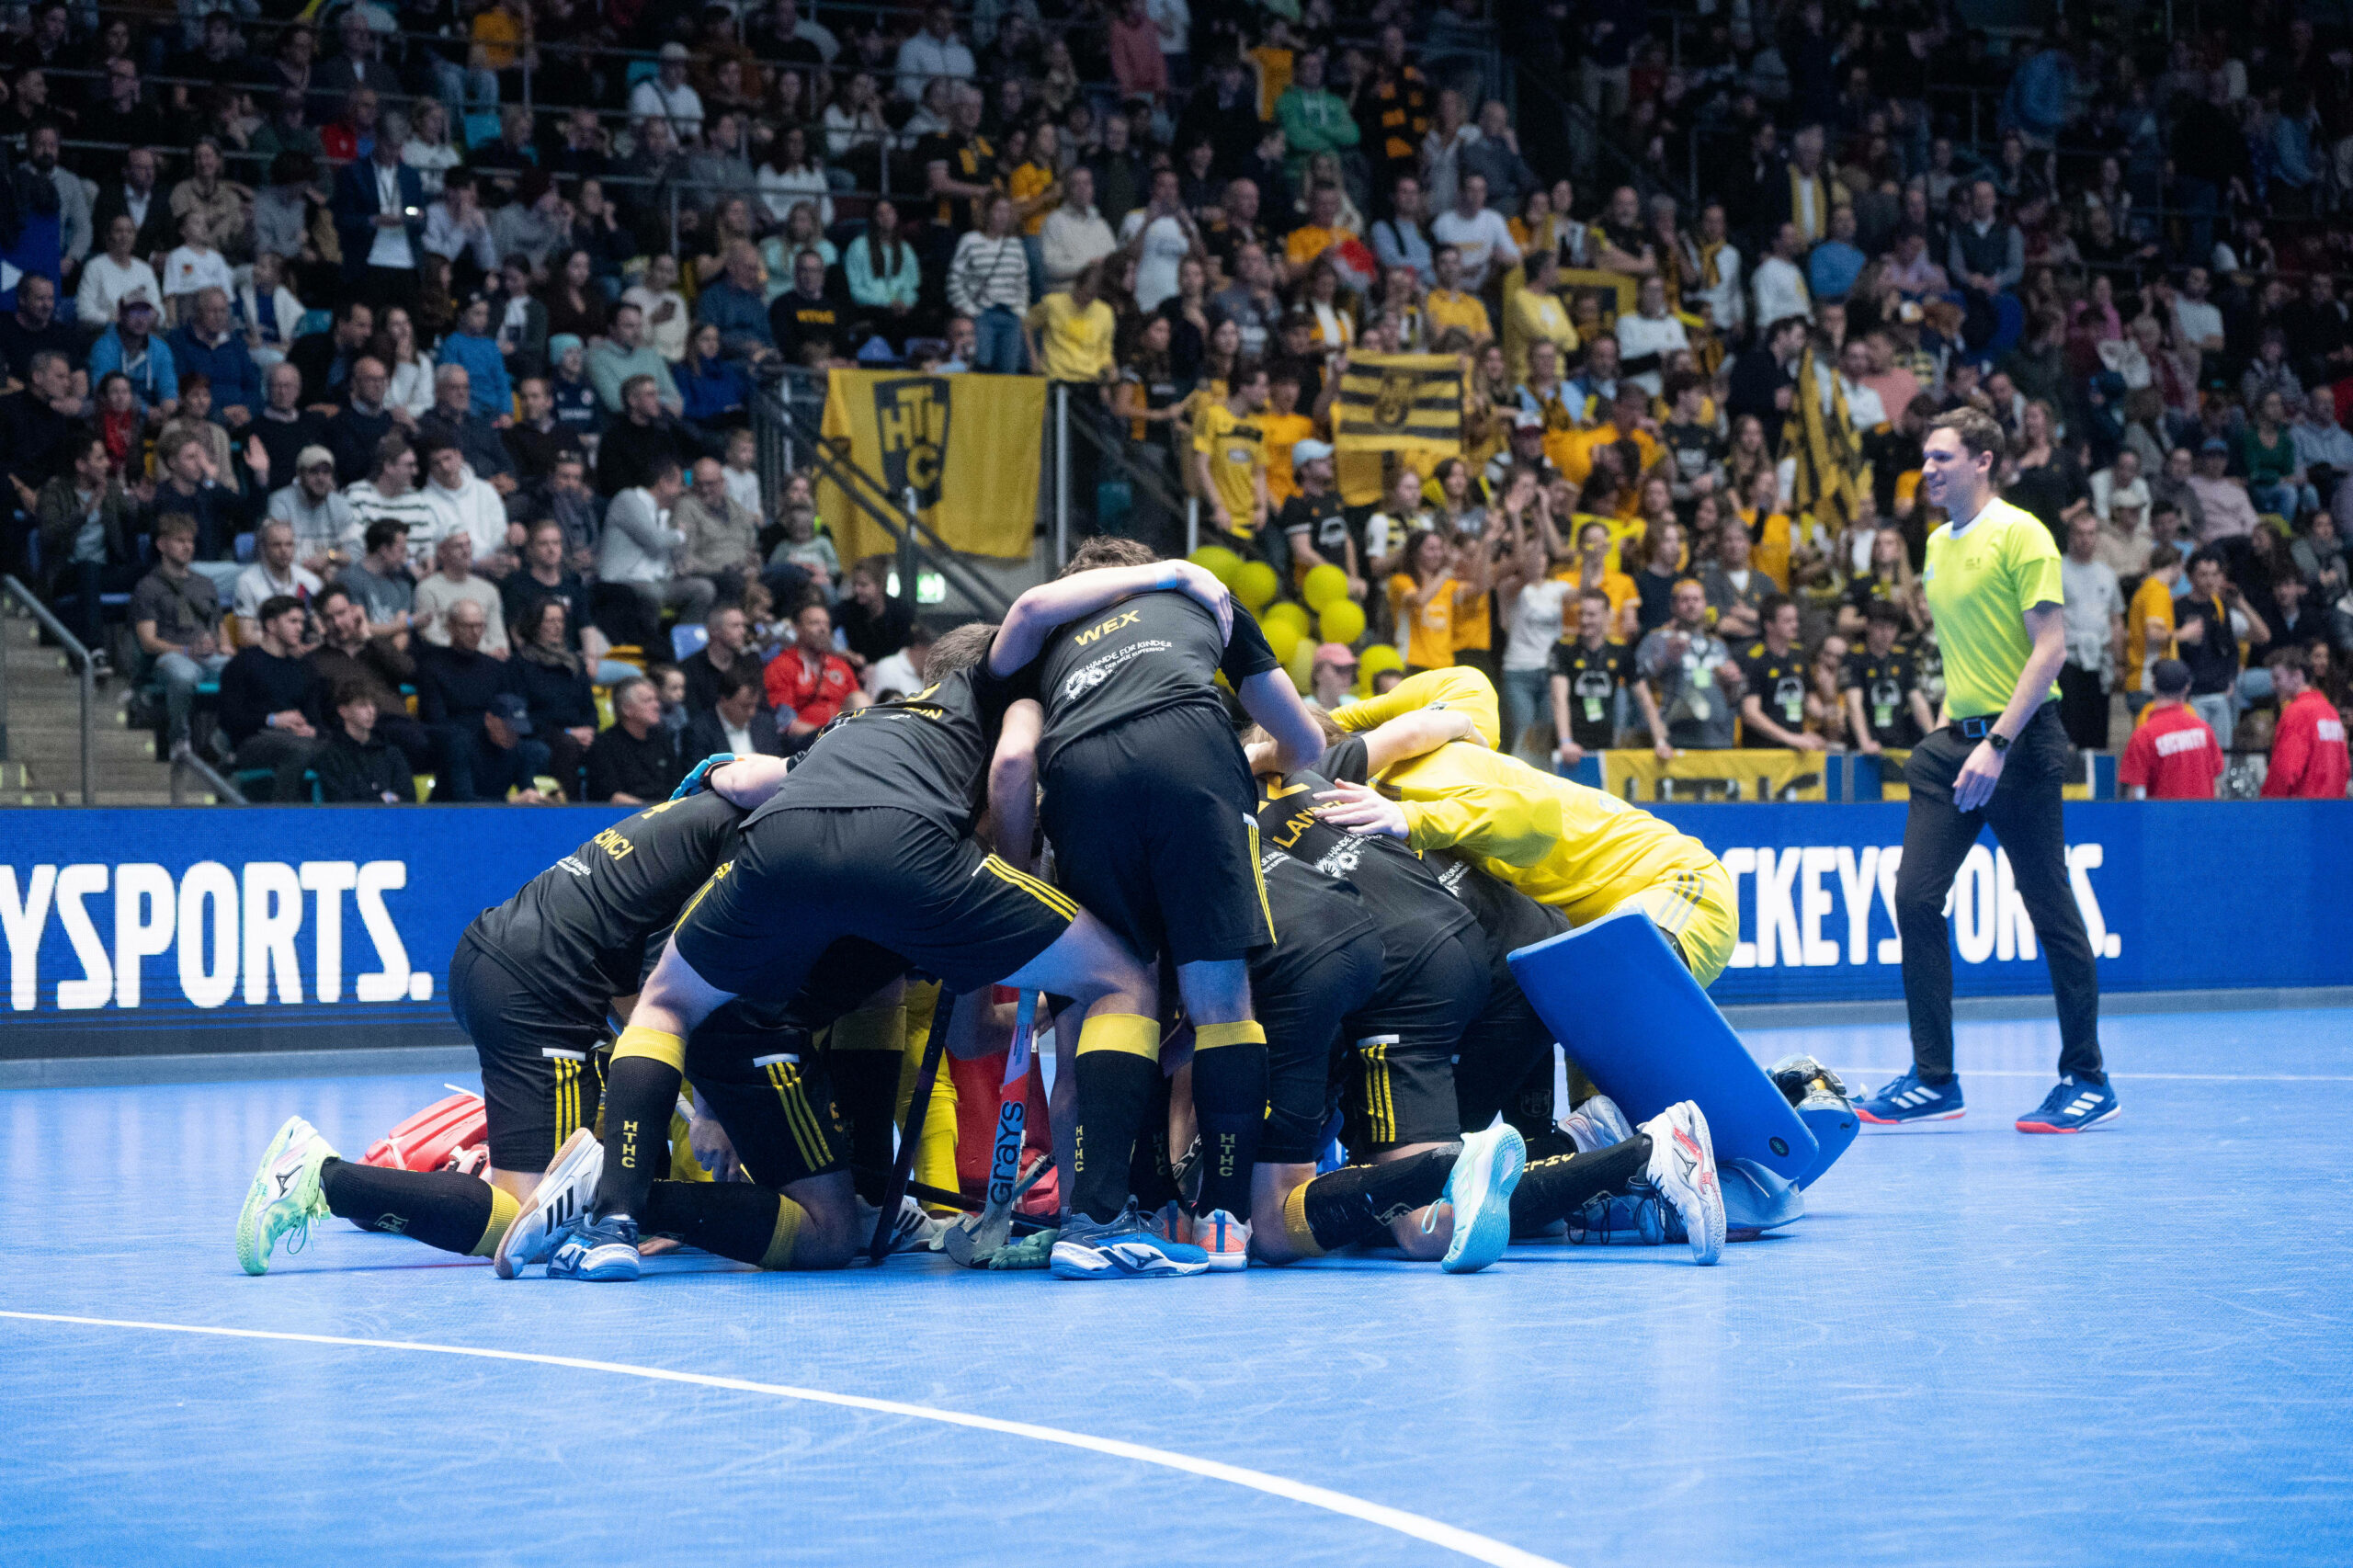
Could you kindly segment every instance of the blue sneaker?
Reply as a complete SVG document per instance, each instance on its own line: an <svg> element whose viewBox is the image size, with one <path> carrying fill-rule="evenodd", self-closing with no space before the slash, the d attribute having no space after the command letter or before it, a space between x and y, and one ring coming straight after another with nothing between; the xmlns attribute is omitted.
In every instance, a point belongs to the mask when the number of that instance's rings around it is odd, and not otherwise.
<svg viewBox="0 0 2353 1568"><path fill-rule="evenodd" d="M1938 1086L1924 1083L1914 1068L1854 1106L1856 1115L1865 1126L1881 1128L1960 1119L1965 1113L1961 1089L1957 1076Z"/></svg>
<svg viewBox="0 0 2353 1568"><path fill-rule="evenodd" d="M1051 1248L1050 1271L1055 1278L1070 1279L1185 1277L1205 1273L1211 1265L1208 1253L1200 1247L1164 1237L1131 1206L1109 1222L1097 1221L1075 1210L1063 1227Z"/></svg>
<svg viewBox="0 0 2353 1568"><path fill-rule="evenodd" d="M2111 1120L2120 1114L2120 1106L2111 1086L2082 1081L2071 1074L2062 1078L2037 1109L2016 1121L2017 1130L2024 1133L2079 1133Z"/></svg>
<svg viewBox="0 0 2353 1568"><path fill-rule="evenodd" d="M1449 1176L1443 1200L1452 1207L1452 1233L1440 1268L1449 1273L1477 1272L1497 1261L1510 1239L1510 1198L1527 1165L1524 1136L1506 1122L1486 1131L1463 1136L1461 1150ZM1436 1230L1437 1210L1434 1204L1423 1221L1425 1233Z"/></svg>
<svg viewBox="0 0 2353 1568"><path fill-rule="evenodd" d="M639 1230L633 1217L616 1213L601 1221L584 1216L567 1225L546 1266L547 1277L599 1282L636 1280L640 1277Z"/></svg>

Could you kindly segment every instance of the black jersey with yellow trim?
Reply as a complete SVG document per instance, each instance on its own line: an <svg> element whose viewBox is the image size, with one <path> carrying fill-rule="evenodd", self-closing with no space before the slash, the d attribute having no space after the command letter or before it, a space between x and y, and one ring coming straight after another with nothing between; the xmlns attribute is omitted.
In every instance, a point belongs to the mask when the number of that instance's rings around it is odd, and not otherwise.
<svg viewBox="0 0 2353 1568"><path fill-rule="evenodd" d="M604 1018L611 997L636 993L653 939L673 924L688 900L732 855L745 812L718 794L705 791L680 801L658 803L614 823L539 875L503 904L482 912L465 933L533 993L573 1016Z"/></svg>
<svg viewBox="0 0 2353 1568"><path fill-rule="evenodd" d="M1909 696L1917 687L1916 660L1907 645L1898 642L1884 654L1874 654L1866 644L1849 652L1842 666L1841 690L1861 689L1866 723L1881 746L1903 749L1915 745L1921 738L1917 724L1910 710Z"/></svg>
<svg viewBox="0 0 2353 1568"><path fill-rule="evenodd" d="M779 811L889 808L908 812L960 836L969 834L984 803L988 767L1006 708L1029 690L1026 674L998 677L983 662L907 697L845 712L830 723L794 763L777 794L753 814L756 821Z"/></svg>
<svg viewBox="0 0 2353 1568"><path fill-rule="evenodd" d="M1324 955L1365 935L1378 936L1380 925L1364 896L1351 883L1318 870L1310 863L1262 841L1259 852L1260 873L1269 916L1281 939L1258 949L1248 962L1254 989L1262 994L1314 985Z"/></svg>
<svg viewBox="0 0 2353 1568"><path fill-rule="evenodd" d="M1745 695L1758 697L1765 716L1789 733L1802 733L1805 721L1804 703L1809 691L1809 662L1802 647L1793 643L1786 653L1777 654L1762 640L1753 642L1738 658L1746 681ZM1744 725L1743 744L1751 747L1777 747L1784 744Z"/></svg>
<svg viewBox="0 0 2353 1568"><path fill-rule="evenodd" d="M1383 835L1360 835L1330 825L1323 819L1316 796L1332 790L1330 777L1313 769L1300 769L1277 780L1260 778L1258 816L1261 848L1281 850L1328 876L1344 880L1360 892L1381 931L1385 950L1397 959L1412 958L1474 922L1472 915L1439 884L1435 872L1407 845ZM1324 760L1345 762L1348 747L1363 753L1364 741L1353 736L1326 753Z"/></svg>
<svg viewBox="0 0 2353 1568"><path fill-rule="evenodd" d="M1498 983L1510 975L1506 958L1511 952L1549 939L1572 928L1562 912L1538 902L1483 870L1469 858L1450 850L1433 850L1425 858L1441 886L1467 910L1486 937L1493 958L1493 972Z"/></svg>
<svg viewBox="0 0 2353 1568"><path fill-rule="evenodd" d="M1126 598L1094 616L1057 628L1032 666L1047 717L1040 749L1041 766L1049 766L1060 747L1142 716L1183 705L1202 705L1224 718L1224 706L1213 684L1220 673L1237 689L1247 678L1280 667L1256 619L1237 610L1231 637L1222 640L1216 618L1206 607L1181 592L1159 591Z"/></svg>

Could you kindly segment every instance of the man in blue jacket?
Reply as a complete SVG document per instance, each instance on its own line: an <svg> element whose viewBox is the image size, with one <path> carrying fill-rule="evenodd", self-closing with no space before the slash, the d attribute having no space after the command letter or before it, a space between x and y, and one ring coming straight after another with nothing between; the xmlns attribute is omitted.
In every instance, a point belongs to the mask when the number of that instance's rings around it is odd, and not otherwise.
<svg viewBox="0 0 2353 1568"><path fill-rule="evenodd" d="M219 287L210 287L198 291L193 317L171 334L166 341L178 373L203 372L211 383L215 411L231 428L243 428L266 403L258 372L243 337L232 328L228 297Z"/></svg>
<svg viewBox="0 0 2353 1568"><path fill-rule="evenodd" d="M425 223L424 195L419 172L402 162L404 127L389 118L380 126L369 158L345 166L336 176L333 204L334 219L343 252L346 284L377 305L398 303L414 311L419 284Z"/></svg>

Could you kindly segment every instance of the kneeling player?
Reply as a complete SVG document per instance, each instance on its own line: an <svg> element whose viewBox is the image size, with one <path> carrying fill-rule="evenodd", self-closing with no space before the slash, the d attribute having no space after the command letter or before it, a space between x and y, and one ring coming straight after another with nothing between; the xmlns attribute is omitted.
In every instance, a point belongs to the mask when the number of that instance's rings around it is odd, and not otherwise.
<svg viewBox="0 0 2353 1568"><path fill-rule="evenodd" d="M1066 897L986 853L971 838L1002 713L1015 693L983 659L994 628L973 626L942 638L933 650L923 693L846 714L802 755L776 795L743 824L740 849L688 903L614 1051L606 1099L605 1162L590 1219L575 1222L548 1264L553 1277L625 1280L638 1276L638 1244L655 1174L650 1139L682 1080L688 1035L712 1012L738 995L782 1001L799 993L822 954L852 937L938 976L956 993L996 982L1074 997L1087 1016L1081 1034L1149 1026L1151 976L1115 937ZM777 1197L771 1218L782 1251L847 1248L851 1237L819 1232L790 1197Z"/></svg>
<svg viewBox="0 0 2353 1568"><path fill-rule="evenodd" d="M1369 1225L1436 1175L1427 1147L1387 1153L1378 1138L1406 1104L1427 1125L1459 1125L1467 1160L1499 1137L1514 1167L1529 1154L1519 1132L1496 1119L1505 1101L1540 1057L1549 1070L1550 1031L1537 1019L1485 930L1492 925L1504 940L1551 935L1542 908L1464 865L1428 864L1381 839L1364 840L1324 823L1309 801L1330 788L1326 778L1306 769L1283 778L1260 775L1269 801L1261 819L1270 843L1322 871L1345 876L1379 930L1388 960L1377 995L1347 1022L1345 1038L1358 1040L1362 1097L1351 1117L1351 1147L1370 1139L1376 1164L1420 1159L1391 1172L1357 1167L1313 1178L1323 1119L1295 1077L1278 1083L1262 1153L1256 1215L1264 1223L1273 1204L1281 1224L1257 1249L1273 1262L1365 1238ZM1676 1105L1623 1142L1580 1154L1574 1147L1545 1147L1507 1192L1508 1213L1481 1210L1487 1231L1447 1249L1448 1267L1484 1267L1513 1234L1537 1233L1607 1197L1657 1195L1686 1217L1698 1260L1712 1263L1724 1229L1707 1128L1695 1105ZM1466 714L1433 711L1407 715L1362 738L1335 734L1318 767L1358 778L1423 749L1475 734ZM1272 965L1252 981L1287 1027L1330 985L1310 965ZM1436 932L1450 932L1468 964L1432 966ZM1415 1032L1446 1012L1433 1060ZM1400 1245L1419 1256L1415 1238L1398 1226ZM1298 1072L1295 1048L1278 1051ZM1432 995L1451 996L1450 1006L1431 1006Z"/></svg>
<svg viewBox="0 0 2353 1568"><path fill-rule="evenodd" d="M596 1120L602 1085L597 1065L613 1002L636 993L648 945L733 850L738 825L782 782L785 766L774 758L746 758L712 771L710 792L649 808L614 824L470 925L452 959L449 987L451 1010L481 1056L491 1166L487 1182L459 1173L385 1169L342 1160L306 1119L294 1116L278 1131L251 1187L238 1225L239 1261L249 1274L262 1274L279 1239L331 1214L464 1255L490 1257L539 1185L560 1144Z"/></svg>

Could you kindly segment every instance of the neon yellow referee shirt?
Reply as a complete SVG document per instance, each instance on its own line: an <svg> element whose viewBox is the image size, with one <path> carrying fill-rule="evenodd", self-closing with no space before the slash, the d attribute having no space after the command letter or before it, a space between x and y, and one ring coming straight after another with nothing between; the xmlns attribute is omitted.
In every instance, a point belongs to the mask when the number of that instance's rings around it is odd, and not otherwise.
<svg viewBox="0 0 2353 1568"><path fill-rule="evenodd" d="M1998 715L2008 704L2033 648L2022 618L2033 606L2063 604L2060 552L2048 528L2030 513L1996 497L1956 537L1950 522L1936 529L1927 539L1922 579L1943 661L1947 714L1954 720ZM2060 695L2054 683L2048 697Z"/></svg>

